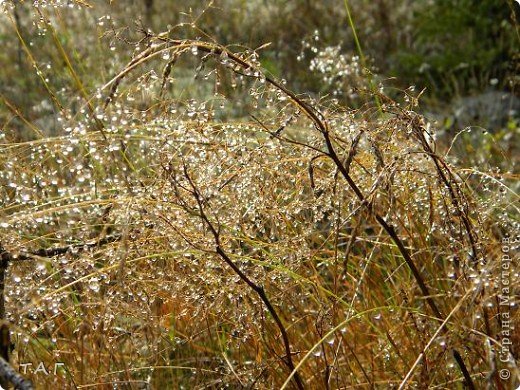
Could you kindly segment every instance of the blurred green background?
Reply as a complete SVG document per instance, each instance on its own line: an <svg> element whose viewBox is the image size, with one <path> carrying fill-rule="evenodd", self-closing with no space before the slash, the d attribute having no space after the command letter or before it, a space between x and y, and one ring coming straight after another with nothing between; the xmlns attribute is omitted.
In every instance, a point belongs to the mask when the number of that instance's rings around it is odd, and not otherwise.
<svg viewBox="0 0 520 390"><path fill-rule="evenodd" d="M209 1L189 0L181 2L165 0L107 1L89 1L92 8L67 7L66 1L55 1L60 7L50 6L35 8L31 2L15 2L5 8L0 29L1 54L0 93L30 121L51 129L52 103L42 99L45 78L60 100L67 101L77 93L78 86L59 53L57 45L51 46L44 35L53 33L66 52L73 53L70 59L86 93L92 94L131 58L132 52L125 40L136 41L140 38L139 28L159 32L174 28L180 37L212 39L238 49L264 47L260 50L262 66L275 75L286 80L293 90L321 97L333 97L353 108L364 105L363 91L368 88L365 67L369 70L373 85L391 97L398 98L406 88L413 86L416 94L424 89L419 110L438 121L440 127L455 130L471 125L478 125L496 133L504 129L517 129L520 101L518 96L520 35L518 26L519 4L512 0L352 0L348 1L274 0L223 0ZM3 105L0 115L3 124L10 120L14 110ZM54 31L50 31L43 21L42 14L52 19ZM362 52L356 47L352 26L357 32ZM353 26L347 20L347 6L350 10ZM35 74L33 59L43 75ZM113 50L108 61L106 54L108 45ZM24 127L18 117L12 123Z"/></svg>

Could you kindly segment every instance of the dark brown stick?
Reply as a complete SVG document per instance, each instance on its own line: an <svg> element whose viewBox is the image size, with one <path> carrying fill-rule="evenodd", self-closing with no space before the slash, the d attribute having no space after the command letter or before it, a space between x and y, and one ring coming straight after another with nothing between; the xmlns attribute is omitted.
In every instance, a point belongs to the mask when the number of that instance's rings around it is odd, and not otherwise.
<svg viewBox="0 0 520 390"><path fill-rule="evenodd" d="M271 303L263 287L252 281L232 260L226 252L222 249L220 241L220 232L209 219L204 209L204 200L188 172L186 165L184 163L183 167L185 176L192 190L191 192L197 203L199 216L209 229L214 238L216 246L215 251L224 261L240 278L244 282L257 294L262 301L273 318L280 332L284 346L285 352L285 357L284 361L291 373L295 371L293 378L298 389L304 389L304 385L299 373L295 370L295 366L293 361L289 338L286 329L281 320L277 312Z"/></svg>
<svg viewBox="0 0 520 390"><path fill-rule="evenodd" d="M0 377L9 383L12 383L15 387L15 389L22 390L33 390L34 388L32 382L22 376L2 357L0 357ZM7 385L2 382L2 388L7 389Z"/></svg>
<svg viewBox="0 0 520 390"><path fill-rule="evenodd" d="M121 240L121 234L113 234L92 242L73 244L61 247L42 248L27 252L21 252L16 254L6 251L0 247L0 252L2 259L8 262L20 261L33 260L37 257L43 257L48 258L64 254L70 251L72 252L76 251L80 252Z"/></svg>

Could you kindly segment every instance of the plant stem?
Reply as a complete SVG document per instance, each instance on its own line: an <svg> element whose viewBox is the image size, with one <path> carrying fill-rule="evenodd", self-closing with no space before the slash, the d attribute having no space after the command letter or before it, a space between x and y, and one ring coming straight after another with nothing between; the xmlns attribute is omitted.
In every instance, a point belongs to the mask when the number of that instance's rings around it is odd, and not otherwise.
<svg viewBox="0 0 520 390"><path fill-rule="evenodd" d="M370 89L374 96L375 102L377 106L380 113L382 113L382 108L381 103L379 97L376 92L376 87L374 83L373 77L371 73L367 67L366 61L356 30L352 17L348 3L348 0L344 0L344 5L346 12L347 20L352 31L354 40L363 69L366 71Z"/></svg>

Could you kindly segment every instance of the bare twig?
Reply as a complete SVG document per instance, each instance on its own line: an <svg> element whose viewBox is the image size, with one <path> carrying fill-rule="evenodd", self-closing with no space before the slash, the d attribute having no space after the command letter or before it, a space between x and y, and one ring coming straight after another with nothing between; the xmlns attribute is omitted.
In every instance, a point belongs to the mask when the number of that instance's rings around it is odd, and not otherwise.
<svg viewBox="0 0 520 390"><path fill-rule="evenodd" d="M197 204L199 216L211 233L215 242L215 252L240 278L244 282L257 294L273 318L280 332L284 346L285 352L284 362L287 366L290 372L294 372L295 366L293 361L289 338L287 331L280 318L277 312L271 303L263 287L254 282L236 265L221 245L220 232L220 227L215 227L214 223L209 218L205 210L204 203L204 198L190 175L186 164L183 164L183 172L191 188L191 193ZM300 389L304 389L304 384L298 372L294 376L295 385Z"/></svg>
<svg viewBox="0 0 520 390"><path fill-rule="evenodd" d="M60 247L42 248L27 252L22 252L15 254L7 251L0 247L0 254L3 260L9 262L31 260L41 257L49 258L64 254L68 252L79 252L88 250L121 240L121 234L113 234L98 240L89 242L79 243L69 245Z"/></svg>
<svg viewBox="0 0 520 390"><path fill-rule="evenodd" d="M14 385L16 389L21 390L33 390L34 388L32 382L22 376L2 357L0 357L0 375L1 377Z"/></svg>

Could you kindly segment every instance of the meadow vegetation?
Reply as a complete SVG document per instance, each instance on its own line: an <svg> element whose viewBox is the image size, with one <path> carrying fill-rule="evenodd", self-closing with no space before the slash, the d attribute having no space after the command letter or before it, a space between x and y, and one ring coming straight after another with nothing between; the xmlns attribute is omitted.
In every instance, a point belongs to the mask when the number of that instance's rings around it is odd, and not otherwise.
<svg viewBox="0 0 520 390"><path fill-rule="evenodd" d="M514 49L518 42L514 2L505 1L496 14L490 1L439 1L428 13L415 2L412 13L404 0L348 1L363 48L341 46L352 37L343 2L269 2L215 1L205 5L164 1L120 2L54 0L29 3L2 2L1 36L0 174L1 330L8 329L10 341L3 334L0 353L17 370L32 364L23 374L39 389L174 389L233 388L264 389L429 388L512 389L520 386L518 315L519 274L516 266L519 232L517 155L518 117L511 113L506 125L474 139L467 128L452 129L451 137L421 113L421 94L431 103L493 85L515 94ZM445 57L427 44L462 32L433 26L432 14L457 19L456 26L473 24L470 13L447 12L451 5L497 16L500 26L475 18L499 39L499 46L472 36L473 48L461 44ZM424 70L432 90L405 86ZM471 50L487 54L458 70L454 57L463 62ZM288 11L303 15L292 25L279 15ZM402 51L411 38L420 46L413 54ZM397 81L383 77L396 71L404 77ZM422 20L418 41L414 26ZM388 52L384 60L372 53Z"/></svg>

